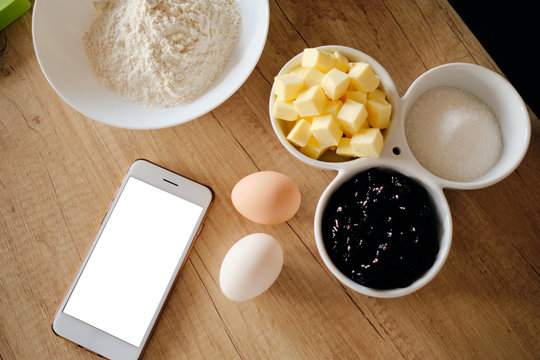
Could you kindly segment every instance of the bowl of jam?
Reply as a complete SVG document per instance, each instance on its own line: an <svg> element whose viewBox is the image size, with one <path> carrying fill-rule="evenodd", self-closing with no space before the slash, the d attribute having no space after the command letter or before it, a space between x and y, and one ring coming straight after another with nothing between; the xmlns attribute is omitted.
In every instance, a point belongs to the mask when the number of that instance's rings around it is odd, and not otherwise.
<svg viewBox="0 0 540 360"><path fill-rule="evenodd" d="M322 195L315 217L315 236L320 255L329 269L342 283L363 294L376 297L396 297L405 295L417 290L429 282L442 267L450 249L452 228L449 207L439 186L423 179L417 178L413 172L392 162L377 161L354 171L340 174Z"/></svg>

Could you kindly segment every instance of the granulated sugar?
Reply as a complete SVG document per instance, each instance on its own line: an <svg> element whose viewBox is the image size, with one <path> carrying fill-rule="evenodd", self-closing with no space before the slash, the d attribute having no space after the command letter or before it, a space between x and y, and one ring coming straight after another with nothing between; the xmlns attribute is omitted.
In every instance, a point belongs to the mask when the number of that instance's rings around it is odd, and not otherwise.
<svg viewBox="0 0 540 360"><path fill-rule="evenodd" d="M438 87L424 93L412 106L408 112L405 122L405 131L408 144L415 157L426 169L439 177L454 181L469 181L477 178L488 172L497 162L501 156L503 144L500 126L492 110L482 101L473 95L460 89L451 87Z"/></svg>
<svg viewBox="0 0 540 360"><path fill-rule="evenodd" d="M150 106L171 107L192 102L206 90L223 70L233 51L240 35L241 23L238 5L235 0L99 0L94 3L97 13L88 31L83 38L90 63L95 73L104 81L105 85L132 101Z"/></svg>

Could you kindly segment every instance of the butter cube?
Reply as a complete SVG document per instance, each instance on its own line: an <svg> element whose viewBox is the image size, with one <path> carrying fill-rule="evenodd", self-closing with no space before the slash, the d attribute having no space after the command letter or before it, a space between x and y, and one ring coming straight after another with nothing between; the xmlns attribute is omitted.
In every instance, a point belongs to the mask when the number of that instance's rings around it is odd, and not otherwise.
<svg viewBox="0 0 540 360"><path fill-rule="evenodd" d="M320 115L326 105L327 101L326 97L323 92L320 86L316 85L305 90L298 95L296 99L293 103L295 107L297 112L301 117L314 116Z"/></svg>
<svg viewBox="0 0 540 360"><path fill-rule="evenodd" d="M311 123L304 119L300 119L295 125L292 129L287 136L287 140L288 140L295 145L301 147L305 146L311 136Z"/></svg>
<svg viewBox="0 0 540 360"><path fill-rule="evenodd" d="M289 71L288 74L296 74L302 78L304 78L304 76L308 68L300 67L302 66L297 66Z"/></svg>
<svg viewBox="0 0 540 360"><path fill-rule="evenodd" d="M345 102L350 99L363 104L365 105L367 100L367 95L368 93L358 90L356 91L346 91L346 92L343 98L343 102Z"/></svg>
<svg viewBox="0 0 540 360"><path fill-rule="evenodd" d="M307 156L314 159L318 159L326 150L326 148L320 146L316 139L315 139L312 135L305 146L301 147L300 151Z"/></svg>
<svg viewBox="0 0 540 360"><path fill-rule="evenodd" d="M326 73L331 70L334 66L335 61L334 57L330 54L326 52L316 49L311 49L309 48L304 50L302 57L302 67L313 67L322 72Z"/></svg>
<svg viewBox="0 0 540 360"><path fill-rule="evenodd" d="M337 119L342 128L343 131L346 135L351 136L358 132L361 128L366 127L367 124L366 119L368 115L365 105L357 102L353 100L347 100L344 104L338 114Z"/></svg>
<svg viewBox="0 0 540 360"><path fill-rule="evenodd" d="M293 121L298 118L298 114L295 107L292 102L288 101L283 101L278 97L275 101L272 107L272 115L276 118L285 120L289 121Z"/></svg>
<svg viewBox="0 0 540 360"><path fill-rule="evenodd" d="M347 90L349 83L349 79L346 73L334 68L327 73L324 77L322 83L322 87L327 96L332 100L338 99L344 95Z"/></svg>
<svg viewBox="0 0 540 360"><path fill-rule="evenodd" d="M357 90L361 90L365 92L372 92L379 86L380 80L375 74L371 68L369 64L361 62L362 63L355 63L351 65L351 69L348 74L351 82Z"/></svg>
<svg viewBox="0 0 540 360"><path fill-rule="evenodd" d="M346 73L350 70L350 65L348 59L342 54L335 50L332 54L335 59L335 62L334 67L339 70Z"/></svg>
<svg viewBox="0 0 540 360"><path fill-rule="evenodd" d="M337 116L343 105L343 102L340 100L332 100L334 101L329 101L323 110L322 114L328 114L333 115L337 120Z"/></svg>
<svg viewBox="0 0 540 360"><path fill-rule="evenodd" d="M339 142L336 149L336 154L346 157L357 157L356 153L354 149L351 144L351 138L343 137L339 140Z"/></svg>
<svg viewBox="0 0 540 360"><path fill-rule="evenodd" d="M302 78L298 74L294 73L290 73L277 76L274 80L274 93L280 98L285 101L291 100L295 99L302 89L304 84Z"/></svg>
<svg viewBox="0 0 540 360"><path fill-rule="evenodd" d="M367 120L370 126L374 128L378 128L383 129L388 128L390 121L391 114L392 110L392 105L385 100L373 99L368 100L366 105L368 113Z"/></svg>
<svg viewBox="0 0 540 360"><path fill-rule="evenodd" d="M314 117L311 126L311 133L316 139L319 144L321 148L327 148L331 146L335 146L339 143L339 139L342 137L343 133L338 124L334 119L332 115L323 115L321 116Z"/></svg>
<svg viewBox="0 0 540 360"><path fill-rule="evenodd" d="M375 89L375 90L367 94L367 98L369 99L373 99L386 100L386 96L383 90L379 89Z"/></svg>
<svg viewBox="0 0 540 360"><path fill-rule="evenodd" d="M304 86L306 87L310 87L316 85L322 86L321 85L325 74L315 68L307 68L304 74L303 80L304 82Z"/></svg>
<svg viewBox="0 0 540 360"><path fill-rule="evenodd" d="M379 157L383 144L383 137L379 128L368 128L366 129L360 129L351 139L350 144L354 150L357 156L364 157L369 157L374 158Z"/></svg>

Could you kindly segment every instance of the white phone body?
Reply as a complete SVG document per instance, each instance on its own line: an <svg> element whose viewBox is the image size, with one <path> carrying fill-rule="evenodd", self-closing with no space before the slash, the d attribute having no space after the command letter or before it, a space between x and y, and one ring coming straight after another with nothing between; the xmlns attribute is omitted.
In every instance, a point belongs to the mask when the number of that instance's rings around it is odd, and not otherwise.
<svg viewBox="0 0 540 360"><path fill-rule="evenodd" d="M137 359L141 357L171 291L196 237L202 228L202 223L213 200L213 193L210 188L188 179L145 160L136 160L130 167L75 278L61 304L52 324L54 333L108 359Z"/></svg>

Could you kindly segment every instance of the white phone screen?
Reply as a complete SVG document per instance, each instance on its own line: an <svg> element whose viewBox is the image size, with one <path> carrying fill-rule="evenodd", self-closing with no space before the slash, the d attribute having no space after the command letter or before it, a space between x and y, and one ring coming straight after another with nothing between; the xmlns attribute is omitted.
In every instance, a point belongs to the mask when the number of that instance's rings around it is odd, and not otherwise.
<svg viewBox="0 0 540 360"><path fill-rule="evenodd" d="M139 347L179 262L187 251L187 245L203 209L199 206L130 176L76 284L63 312L126 342Z"/></svg>

